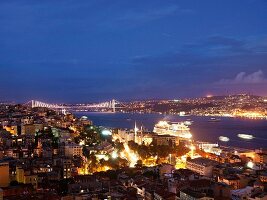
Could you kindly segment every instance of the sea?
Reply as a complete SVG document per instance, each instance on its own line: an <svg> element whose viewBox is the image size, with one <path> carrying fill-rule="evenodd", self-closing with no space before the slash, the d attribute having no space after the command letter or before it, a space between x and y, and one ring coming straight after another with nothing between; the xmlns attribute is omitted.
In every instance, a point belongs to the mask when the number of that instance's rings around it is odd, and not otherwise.
<svg viewBox="0 0 267 200"><path fill-rule="evenodd" d="M114 128L124 128L133 129L136 121L137 126L140 127L142 126L151 131L152 131L154 126L158 121L163 120L175 122L179 122L191 120L193 122L190 126L190 129L193 136L193 140L198 141L204 141L213 143L217 143L224 146L228 146L244 148L248 149L263 148L267 148L267 120L261 119L232 118L226 117L219 117L220 121L216 122L210 122L211 117L195 116L181 116L175 115L153 114L124 113L112 113L90 112L77 112L73 113L78 117L87 116L91 121L92 119L94 125L107 127ZM249 140L243 139L238 137L237 134L246 134L253 135L253 139ZM229 142L223 142L219 140L219 136L224 136L229 138Z"/></svg>

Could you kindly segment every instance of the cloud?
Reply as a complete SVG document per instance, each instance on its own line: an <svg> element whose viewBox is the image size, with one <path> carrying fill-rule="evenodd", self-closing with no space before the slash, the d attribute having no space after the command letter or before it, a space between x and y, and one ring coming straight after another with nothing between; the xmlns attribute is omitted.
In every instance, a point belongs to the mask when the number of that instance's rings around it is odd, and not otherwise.
<svg viewBox="0 0 267 200"><path fill-rule="evenodd" d="M133 57L132 62L137 66L145 67L151 66L153 69L155 65L164 68L167 66L175 68L190 68L191 73L193 68L195 70L198 68L206 68L210 70L214 69L216 72L220 67L224 73L226 68L233 72L237 73L246 69L255 70L266 67L267 61L267 51L262 51L267 49L267 44L264 44L260 41L254 44L253 42L247 40L237 39L229 37L219 36L211 36L199 42L184 45L180 48L175 51L171 52L165 52L164 54L156 55L148 55Z"/></svg>
<svg viewBox="0 0 267 200"><path fill-rule="evenodd" d="M183 46L175 52L169 52L159 55L149 55L134 57L132 61L137 70L143 73L147 72L151 75L156 74L161 78L165 71L169 81L172 80L172 76L177 81L177 76L181 74L186 75L193 76L198 80L206 79L208 81L214 82L221 79L221 74L225 74L225 70L229 70L229 74L238 73L241 71L248 71L246 70L256 71L260 68L264 69L267 64L267 52L259 51L265 47L261 42L254 44L249 41L229 37L217 36L211 36L197 43L187 44ZM146 67L145 72L139 69ZM205 76L212 73L212 76ZM179 77L180 81L181 77Z"/></svg>
<svg viewBox="0 0 267 200"><path fill-rule="evenodd" d="M234 79L223 79L218 82L218 84L226 85L239 84L265 84L267 83L267 79L264 76L264 74L262 70L259 70L250 74L245 73L247 72L242 72L238 73Z"/></svg>
<svg viewBox="0 0 267 200"><path fill-rule="evenodd" d="M220 36L211 36L198 42L185 45L175 51L157 55L150 55L138 56L133 58L133 66L137 72L140 79L145 79L149 78L150 85L157 87L163 87L162 91L166 91L166 96L172 95L170 91L179 91L179 96L187 96L202 95L208 91L217 94L230 94L247 92L262 95L267 95L267 89L261 85L266 86L267 82L263 74L267 72L265 69L267 64L267 52L262 51L267 45L260 40L256 42L244 39Z"/></svg>

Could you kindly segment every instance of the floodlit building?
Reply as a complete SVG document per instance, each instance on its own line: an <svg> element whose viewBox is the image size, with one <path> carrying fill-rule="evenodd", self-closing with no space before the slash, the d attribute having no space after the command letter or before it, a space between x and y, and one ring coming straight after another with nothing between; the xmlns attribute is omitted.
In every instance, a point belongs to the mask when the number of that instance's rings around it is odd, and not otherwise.
<svg viewBox="0 0 267 200"><path fill-rule="evenodd" d="M241 188L240 178L239 177L235 175L230 175L232 176L219 177L218 182L224 183L230 186L231 186L232 189L236 190Z"/></svg>
<svg viewBox="0 0 267 200"><path fill-rule="evenodd" d="M38 177L37 175L32 173L30 170L26 170L22 167L18 167L17 165L16 170L16 179L18 183L29 184L34 185L32 186L36 189L38 185Z"/></svg>
<svg viewBox="0 0 267 200"><path fill-rule="evenodd" d="M153 135L153 143L157 145L161 145L176 146L174 145L178 146L179 144L179 138L174 136L168 135Z"/></svg>
<svg viewBox="0 0 267 200"><path fill-rule="evenodd" d="M190 189L185 189L181 191L180 192L180 200L214 200L214 198L210 197L209 197L204 193L194 191Z"/></svg>
<svg viewBox="0 0 267 200"><path fill-rule="evenodd" d="M63 178L70 178L71 176L72 163L71 160L67 159L65 159L62 161L63 171Z"/></svg>
<svg viewBox="0 0 267 200"><path fill-rule="evenodd" d="M212 171L214 166L219 163L212 160L206 158L198 157L200 158L191 159L193 160L188 160L186 163L186 168L193 171L198 173L199 174L203 176L211 177L212 175Z"/></svg>
<svg viewBox="0 0 267 200"><path fill-rule="evenodd" d="M68 157L72 157L76 155L78 156L82 156L83 152L82 154L82 146L79 145L74 143L68 143L63 146L64 150L64 155Z"/></svg>
<svg viewBox="0 0 267 200"><path fill-rule="evenodd" d="M36 132L44 130L44 125L42 124L25 124L21 126L21 134L35 134Z"/></svg>
<svg viewBox="0 0 267 200"><path fill-rule="evenodd" d="M5 162L1 163L0 164L0 187L6 187L8 186L10 181L9 174L9 163Z"/></svg>
<svg viewBox="0 0 267 200"><path fill-rule="evenodd" d="M267 154L265 153L256 153L254 158L254 162L263 163L261 164L266 164L267 162Z"/></svg>
<svg viewBox="0 0 267 200"><path fill-rule="evenodd" d="M18 126L16 125L5 125L7 126L3 126L3 130L4 129L9 132L13 135L18 135Z"/></svg>
<svg viewBox="0 0 267 200"><path fill-rule="evenodd" d="M229 175L225 176L222 176L218 178L218 182L224 183L230 186L231 186L231 188L235 190L243 188L248 184L249 180L246 176L242 175Z"/></svg>
<svg viewBox="0 0 267 200"><path fill-rule="evenodd" d="M126 142L133 141L135 140L135 135L134 131L123 129L119 129L118 132L119 137Z"/></svg>

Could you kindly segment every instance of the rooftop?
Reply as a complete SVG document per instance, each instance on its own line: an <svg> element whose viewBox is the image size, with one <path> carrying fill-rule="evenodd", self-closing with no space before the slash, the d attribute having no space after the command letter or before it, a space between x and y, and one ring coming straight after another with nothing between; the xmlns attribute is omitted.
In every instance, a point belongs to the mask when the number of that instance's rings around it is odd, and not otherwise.
<svg viewBox="0 0 267 200"><path fill-rule="evenodd" d="M217 162L206 158L200 157L198 158L197 158L187 161L189 163L193 163L199 165L206 166L210 166L218 164Z"/></svg>

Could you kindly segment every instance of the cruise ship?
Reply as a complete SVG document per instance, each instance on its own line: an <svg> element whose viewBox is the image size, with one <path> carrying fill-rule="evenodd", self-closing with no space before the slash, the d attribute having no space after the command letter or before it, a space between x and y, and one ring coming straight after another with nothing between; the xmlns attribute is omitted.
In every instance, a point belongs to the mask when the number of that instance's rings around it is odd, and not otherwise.
<svg viewBox="0 0 267 200"><path fill-rule="evenodd" d="M190 128L182 122L173 122L163 121L159 121L154 127L154 128L153 132L159 135L170 135L179 137L187 139L189 139L193 136L192 135L190 132Z"/></svg>

